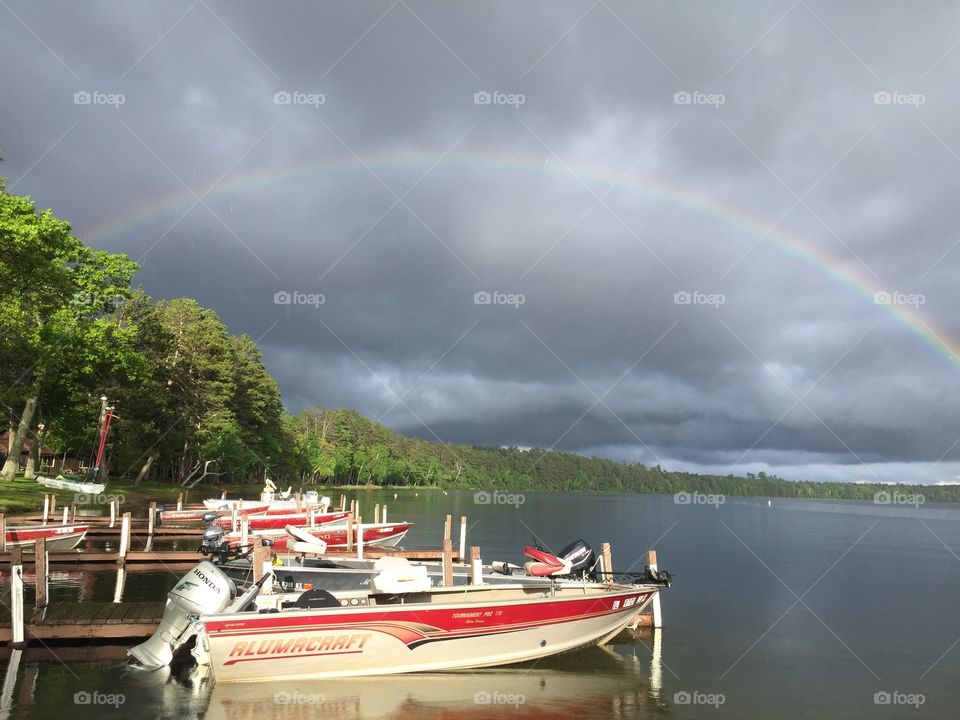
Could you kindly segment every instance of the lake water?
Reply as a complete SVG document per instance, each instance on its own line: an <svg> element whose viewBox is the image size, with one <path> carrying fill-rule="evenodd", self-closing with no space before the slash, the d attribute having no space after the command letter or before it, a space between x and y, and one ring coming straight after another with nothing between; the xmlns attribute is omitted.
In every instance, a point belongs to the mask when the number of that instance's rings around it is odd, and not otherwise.
<svg viewBox="0 0 960 720"><path fill-rule="evenodd" d="M553 551L581 536L595 546L610 541L616 570L642 570L646 549L657 548L660 566L675 573L674 587L663 593L664 630L620 638L611 644L522 667L452 674L220 687L203 678L177 679L165 671L148 674L125 669L122 648L29 649L14 665L4 649L5 677L0 718L225 718L230 720L327 718L536 719L597 718L953 718L960 709L960 510L951 506L899 506L852 502L727 498L723 505L677 504L672 497L527 493L521 505L477 504L471 492L376 493L359 492L364 516L372 516L373 503L389 502L390 519L416 522L405 546L439 546L445 513L454 515L455 538L461 514L469 517L468 545L480 544L483 559L521 562L522 548L536 536ZM55 581L53 599L111 599L115 588L112 575L72 576ZM129 574L124 599L160 599L182 573ZM98 693L105 705L82 704L84 693Z"/></svg>

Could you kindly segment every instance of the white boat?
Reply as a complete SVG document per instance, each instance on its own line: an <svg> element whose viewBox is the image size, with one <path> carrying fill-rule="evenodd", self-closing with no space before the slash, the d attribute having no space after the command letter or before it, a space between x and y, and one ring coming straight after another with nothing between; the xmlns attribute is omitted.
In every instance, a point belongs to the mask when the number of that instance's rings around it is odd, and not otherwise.
<svg viewBox="0 0 960 720"><path fill-rule="evenodd" d="M197 637L193 653L200 664L209 666L217 682L248 682L284 679L317 679L479 668L530 661L609 640L625 628L664 586L650 583L620 584L590 582L524 583L431 587L425 567L397 564L372 576L369 589L339 592L314 589L301 593L260 592L261 585L273 579L271 573L238 598L234 583L214 564L204 561L187 574L169 594L163 621L153 637L128 652L137 665L148 670L170 664L176 651L192 637ZM558 558L538 551L526 568L530 575L547 576L570 566Z"/></svg>
<svg viewBox="0 0 960 720"><path fill-rule="evenodd" d="M106 486L103 484L69 480L60 475L56 478L51 478L43 476L37 476L36 481L41 485L55 489L68 490L77 493L92 495L100 494L104 491Z"/></svg>
<svg viewBox="0 0 960 720"><path fill-rule="evenodd" d="M48 552L71 550L82 542L90 528L89 524L78 524L62 524L7 526L5 530L5 541L7 547L35 548L37 539L43 538L45 542L45 547Z"/></svg>

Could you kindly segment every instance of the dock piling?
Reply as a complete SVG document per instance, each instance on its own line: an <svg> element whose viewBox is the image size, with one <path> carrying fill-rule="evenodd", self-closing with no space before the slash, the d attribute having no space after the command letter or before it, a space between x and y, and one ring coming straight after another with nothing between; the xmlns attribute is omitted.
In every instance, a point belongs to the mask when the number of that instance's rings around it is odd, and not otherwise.
<svg viewBox="0 0 960 720"><path fill-rule="evenodd" d="M182 492L178 494L177 505L177 509L178 511L182 511L183 507L183 494Z"/></svg>
<svg viewBox="0 0 960 720"><path fill-rule="evenodd" d="M157 507L156 501L152 501L149 506L148 513L148 537L152 537L154 533L154 527L156 515Z"/></svg>
<svg viewBox="0 0 960 720"><path fill-rule="evenodd" d="M459 542L459 557L461 562L463 562L465 557L466 550L467 516L461 516L461 520Z"/></svg>
<svg viewBox="0 0 960 720"><path fill-rule="evenodd" d="M363 535L362 518L358 517L357 520L357 558L362 561L363 558Z"/></svg>
<svg viewBox="0 0 960 720"><path fill-rule="evenodd" d="M482 561L480 557L480 548L477 546L471 546L470 550L471 564L471 585L483 585L482 574Z"/></svg>
<svg viewBox="0 0 960 720"><path fill-rule="evenodd" d="M45 544L45 538L41 537L36 540L34 553L35 563L35 608L43 608L47 606L49 594L49 556Z"/></svg>
<svg viewBox="0 0 960 720"><path fill-rule="evenodd" d="M375 504L374 515L374 524L380 524L380 503Z"/></svg>
<svg viewBox="0 0 960 720"><path fill-rule="evenodd" d="M62 524L66 525L69 521L69 506L64 506L62 514Z"/></svg>
<svg viewBox="0 0 960 720"><path fill-rule="evenodd" d="M612 570L612 555L610 543L603 542L600 547L601 563L602 565L601 582L613 583Z"/></svg>
<svg viewBox="0 0 960 720"><path fill-rule="evenodd" d="M15 648L25 648L24 599L22 548L14 547L11 552L11 587L10 591L11 609L11 620L12 640L11 645Z"/></svg>
<svg viewBox="0 0 960 720"><path fill-rule="evenodd" d="M48 522L49 514L49 504L50 502L48 494L44 494L43 519L43 523L45 526Z"/></svg>
<svg viewBox="0 0 960 720"><path fill-rule="evenodd" d="M119 502L117 498L111 498L109 505L110 505L110 522L109 527L114 529L119 507Z"/></svg>
<svg viewBox="0 0 960 720"><path fill-rule="evenodd" d="M453 585L453 569L452 565L453 559L452 539L446 537L443 542L443 557L442 561L443 575L443 587L449 587Z"/></svg>
<svg viewBox="0 0 960 720"><path fill-rule="evenodd" d="M382 509L382 523L387 523L387 505L385 502Z"/></svg>
<svg viewBox="0 0 960 720"><path fill-rule="evenodd" d="M5 513L0 513L0 552L6 552L6 542L5 537L6 533L5 518Z"/></svg>
<svg viewBox="0 0 960 720"><path fill-rule="evenodd" d="M249 516L245 515L240 519L240 543L241 547L246 547L248 543L250 522L249 521Z"/></svg>
<svg viewBox="0 0 960 720"><path fill-rule="evenodd" d="M662 628L662 611L659 590L654 596L651 603L652 609L652 614L653 628L657 629ZM647 564L652 572L656 574L657 568L657 555L655 550L649 550L647 553Z"/></svg>
<svg viewBox="0 0 960 720"><path fill-rule="evenodd" d="M131 526L131 512L126 512L122 514L121 527L121 531L119 549L118 564L122 566L125 562L127 553L129 551L131 536L130 530Z"/></svg>

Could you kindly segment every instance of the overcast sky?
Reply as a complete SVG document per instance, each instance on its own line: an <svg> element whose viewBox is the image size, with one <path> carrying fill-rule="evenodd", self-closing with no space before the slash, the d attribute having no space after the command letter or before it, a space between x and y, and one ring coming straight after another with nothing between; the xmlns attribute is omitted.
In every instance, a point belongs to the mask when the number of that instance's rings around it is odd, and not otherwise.
<svg viewBox="0 0 960 720"><path fill-rule="evenodd" d="M1 0L0 55L3 60L0 147L9 188L72 222L77 235L96 247L125 252L143 265L137 279L154 298L192 296L258 342L292 412L314 404L351 407L398 430L433 440L555 448L681 469L744 473L765 470L793 479L955 482L960 474L960 361L957 356L960 249L960 97L960 6L950 3L846 5L818 1L737 3L467 2L262 3L246 2L84 3Z"/></svg>

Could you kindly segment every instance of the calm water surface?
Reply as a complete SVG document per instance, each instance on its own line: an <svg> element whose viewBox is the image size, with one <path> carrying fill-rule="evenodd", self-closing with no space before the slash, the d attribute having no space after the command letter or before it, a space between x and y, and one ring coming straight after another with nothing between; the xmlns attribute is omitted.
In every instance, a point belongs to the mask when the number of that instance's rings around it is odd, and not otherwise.
<svg viewBox="0 0 960 720"><path fill-rule="evenodd" d="M484 718L824 718L953 718L960 710L960 508L949 506L894 507L855 502L767 500L729 498L720 506L675 504L672 497L527 493L522 505L475 504L473 493L406 493L360 492L364 516L376 502L389 502L391 519L416 522L406 546L438 546L445 513L469 516L468 544L480 544L484 560L522 561L522 548L536 536L553 551L581 536L594 545L611 541L617 570L643 570L645 550L656 547L661 566L675 573L675 586L663 594L665 629L528 666L452 674L217 687L206 677L178 678L165 671L146 674L125 669L123 648L31 648L21 655L2 654L4 680L0 718L225 718L231 720L325 718ZM54 600L113 599L116 586L114 574L65 573L54 579ZM160 600L182 573L129 573L124 590L124 600ZM76 704L95 691L120 706Z"/></svg>

